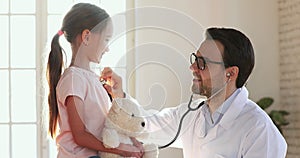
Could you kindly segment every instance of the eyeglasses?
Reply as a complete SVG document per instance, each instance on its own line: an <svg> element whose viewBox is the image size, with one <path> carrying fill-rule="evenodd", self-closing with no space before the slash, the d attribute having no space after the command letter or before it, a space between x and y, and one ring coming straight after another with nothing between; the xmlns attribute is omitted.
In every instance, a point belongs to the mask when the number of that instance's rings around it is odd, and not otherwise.
<svg viewBox="0 0 300 158"><path fill-rule="evenodd" d="M195 61L196 62L198 69L203 70L205 70L207 63L220 64L224 64L225 66L224 62L213 61L209 59L204 57L199 57L195 55L197 54L193 53L190 55L190 62L192 65Z"/></svg>

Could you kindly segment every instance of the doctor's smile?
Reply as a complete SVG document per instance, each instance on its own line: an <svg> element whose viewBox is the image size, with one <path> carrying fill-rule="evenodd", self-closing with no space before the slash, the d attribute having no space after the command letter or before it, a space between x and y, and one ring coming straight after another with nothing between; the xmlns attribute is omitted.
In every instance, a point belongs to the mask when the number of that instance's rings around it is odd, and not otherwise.
<svg viewBox="0 0 300 158"><path fill-rule="evenodd" d="M193 82L195 83L199 83L203 81L199 78L193 78Z"/></svg>

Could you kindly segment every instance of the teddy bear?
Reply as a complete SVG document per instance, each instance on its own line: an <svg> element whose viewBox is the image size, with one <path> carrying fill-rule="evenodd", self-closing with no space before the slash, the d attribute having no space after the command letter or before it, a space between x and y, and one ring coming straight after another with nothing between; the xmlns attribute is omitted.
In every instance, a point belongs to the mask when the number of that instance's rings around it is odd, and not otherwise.
<svg viewBox="0 0 300 158"><path fill-rule="evenodd" d="M142 107L137 104L133 101L127 98L116 98L112 101L112 105L107 115L102 133L102 138L103 143L106 148L117 148L120 144L120 143L133 145L131 138L143 139L147 139L149 135L145 130L146 123L142 115L144 111ZM144 150L145 152L143 158L158 158L158 145L150 143L152 144L143 144ZM120 158L121 156L115 154L104 152L100 153L101 158Z"/></svg>

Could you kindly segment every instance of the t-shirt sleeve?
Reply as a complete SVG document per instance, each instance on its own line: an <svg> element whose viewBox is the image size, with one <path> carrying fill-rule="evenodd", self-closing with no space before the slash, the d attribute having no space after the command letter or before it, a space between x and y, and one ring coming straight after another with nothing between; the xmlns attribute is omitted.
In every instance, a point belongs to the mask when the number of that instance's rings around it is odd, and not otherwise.
<svg viewBox="0 0 300 158"><path fill-rule="evenodd" d="M70 73L62 77L56 89L57 93L57 97L59 101L65 105L65 101L68 96L75 96L79 98L84 101L86 96L87 90L87 85L83 77L75 73Z"/></svg>

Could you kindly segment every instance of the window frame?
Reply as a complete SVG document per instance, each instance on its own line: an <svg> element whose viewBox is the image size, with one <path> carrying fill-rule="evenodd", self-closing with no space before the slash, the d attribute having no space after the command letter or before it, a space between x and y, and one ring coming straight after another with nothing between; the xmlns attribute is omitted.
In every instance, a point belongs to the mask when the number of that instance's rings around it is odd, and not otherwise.
<svg viewBox="0 0 300 158"><path fill-rule="evenodd" d="M36 149L37 153L35 153L36 157L40 157L40 151L42 150L38 150L41 148L38 142L40 142L41 138L39 135L40 128L39 117L40 117L39 112L39 102L38 91L39 91L37 86L39 82L36 82L35 100L36 106L36 120L34 121L13 121L13 117L12 116L13 112L12 107L12 81L13 83L12 77L13 71L28 70L34 71L35 73L35 77L36 81L38 81L39 77L37 69L37 58L38 46L37 41L38 41L36 37L34 39L36 44L34 49L36 50L34 55L35 57L35 66L31 67L13 67L11 62L12 56L11 58L12 50L11 48L12 44L11 40L12 38L11 33L11 29L12 25L11 18L14 16L34 16L35 22L35 26L37 29L37 12L33 13L12 13L11 6L11 1L13 0L7 0L7 9L8 7L7 13L0 13L0 16L7 16L8 21L8 25L7 48L7 67L1 67L0 70L3 71L7 71L8 77L7 75L8 83L8 107L8 122L0 122L0 125L7 125L8 127L8 136L9 134L8 143L9 149L8 153L10 157L13 157L14 153L13 152L13 126L16 125L34 125L37 134L36 139ZM35 7L37 8L37 6L35 3ZM40 1L36 1L34 2L38 2Z"/></svg>

